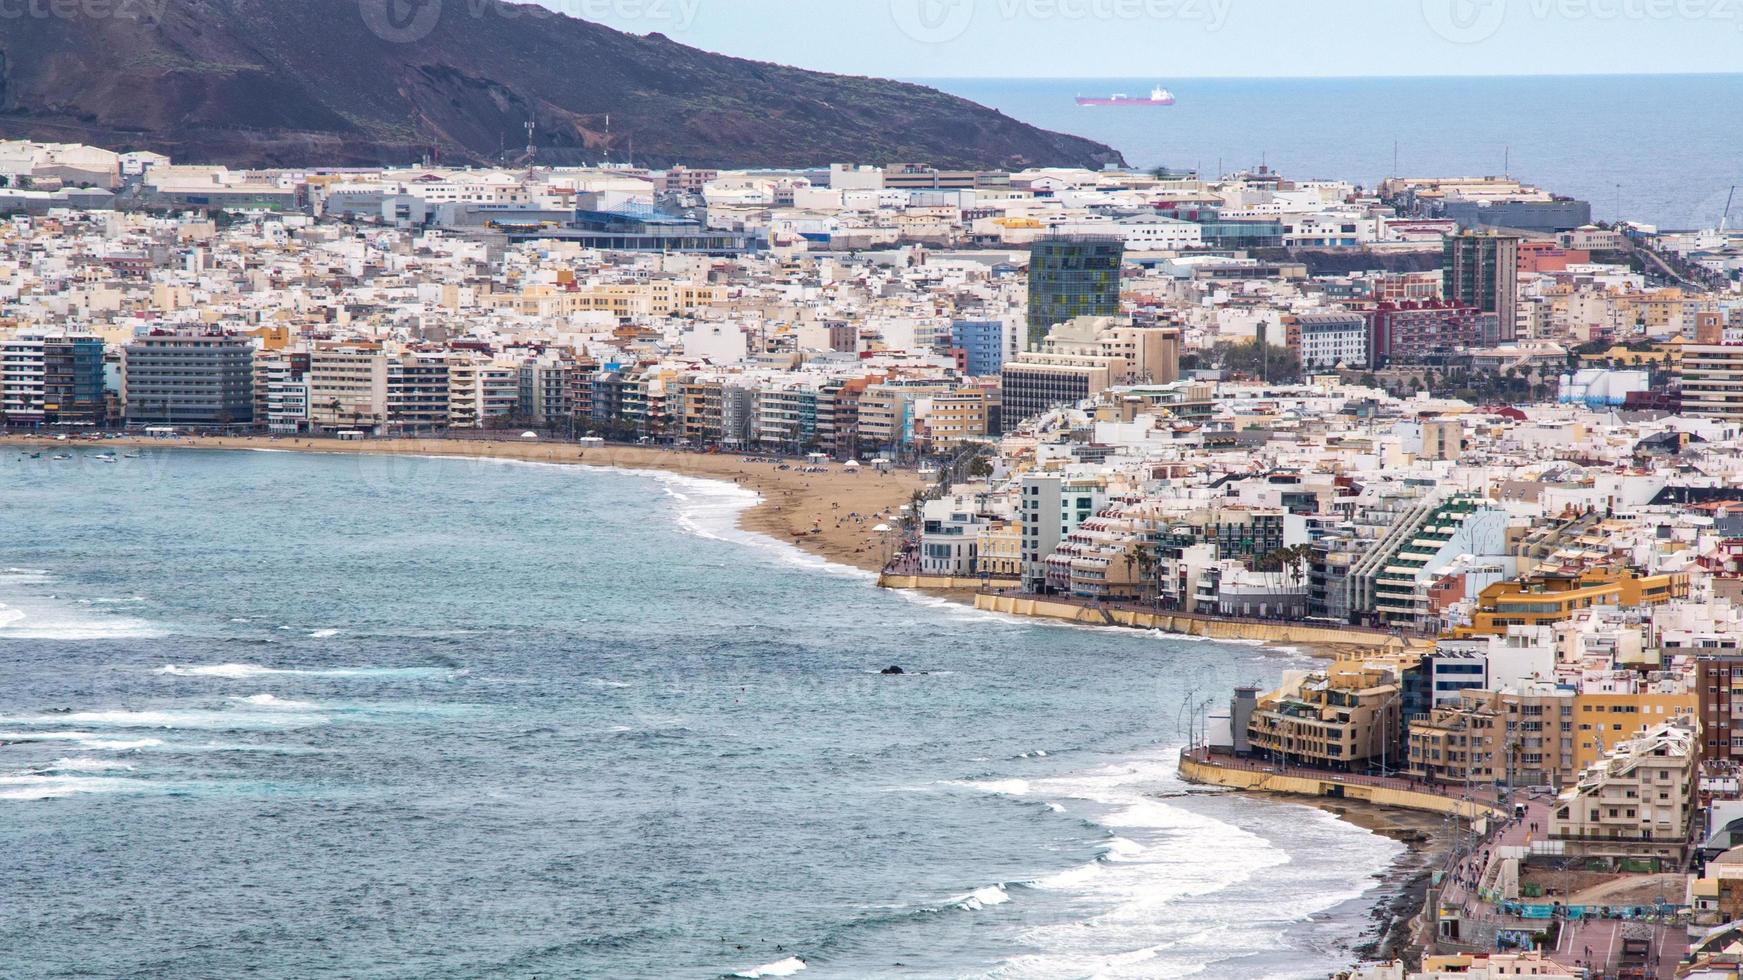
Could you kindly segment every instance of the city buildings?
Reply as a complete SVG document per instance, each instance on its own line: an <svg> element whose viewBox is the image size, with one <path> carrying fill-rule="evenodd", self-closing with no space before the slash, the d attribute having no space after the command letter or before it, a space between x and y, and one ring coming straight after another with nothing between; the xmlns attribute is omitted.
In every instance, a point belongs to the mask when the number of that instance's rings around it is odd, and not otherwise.
<svg viewBox="0 0 1743 980"><path fill-rule="evenodd" d="M1497 333L1487 341L1505 343L1515 339L1518 314L1519 237L1488 233L1462 233L1445 239L1442 263L1444 298L1495 315Z"/></svg>
<svg viewBox="0 0 1743 980"><path fill-rule="evenodd" d="M1685 344L1680 347L1679 376L1682 408L1688 414L1743 421L1743 345Z"/></svg>
<svg viewBox="0 0 1743 980"><path fill-rule="evenodd" d="M1058 405L1073 405L1114 386L1151 382L1167 383L1176 379L1179 368L1179 331L1166 327L1137 327L1110 317L1081 317L1060 323L1050 329L1037 349L1026 351L1004 364L1001 374L1004 405L1010 419L1030 418Z"/></svg>
<svg viewBox="0 0 1743 980"><path fill-rule="evenodd" d="M0 343L0 415L10 427L71 426L93 426L106 422L108 411L105 394L105 345L100 337L45 333L19 335Z"/></svg>
<svg viewBox="0 0 1743 980"><path fill-rule="evenodd" d="M1282 762L1340 771L1360 771L1372 766L1400 765L1391 740L1399 725L1401 688L1395 666L1341 663L1328 670L1286 680L1277 691L1259 696L1246 720L1245 733L1252 753Z"/></svg>
<svg viewBox="0 0 1743 980"><path fill-rule="evenodd" d="M1576 782L1557 796L1548 827L1550 838L1565 843L1573 853L1630 857L1668 856L1679 859L1688 839L1693 809L1698 742L1693 719L1659 722L1615 746L1610 753L1581 771Z"/></svg>
<svg viewBox="0 0 1743 980"><path fill-rule="evenodd" d="M1057 325L1081 317L1116 317L1120 312L1121 265L1124 252L1124 238L1112 235L1075 234L1038 238L1030 248L1027 326L1027 339L1030 350L1040 348L1051 330Z"/></svg>
<svg viewBox="0 0 1743 980"><path fill-rule="evenodd" d="M122 348L122 399L127 423L210 426L215 427L248 426L253 422L254 348L249 339L214 333L151 333L136 338Z"/></svg>
<svg viewBox="0 0 1743 980"><path fill-rule="evenodd" d="M1304 370L1321 370L1345 365L1355 367L1368 366L1371 362L1369 325L1363 317L1354 313L1321 313L1294 317L1290 324L1289 345L1296 353Z"/></svg>
<svg viewBox="0 0 1743 980"><path fill-rule="evenodd" d="M963 350L967 375L978 377L997 375L1007 359L1015 357L1020 351L1016 323L996 320L957 320L951 324L951 347Z"/></svg>

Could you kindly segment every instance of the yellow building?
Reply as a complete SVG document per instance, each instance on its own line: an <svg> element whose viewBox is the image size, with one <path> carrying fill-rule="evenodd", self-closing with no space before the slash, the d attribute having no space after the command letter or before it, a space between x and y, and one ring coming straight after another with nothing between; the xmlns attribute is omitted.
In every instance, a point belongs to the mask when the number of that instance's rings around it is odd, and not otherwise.
<svg viewBox="0 0 1743 980"><path fill-rule="evenodd" d="M1408 769L1414 775L1446 784L1507 782L1522 785L1566 784L1579 769L1574 765L1573 692L1550 683L1533 681L1499 691L1461 690L1459 702L1433 709L1428 716L1410 722L1408 737Z"/></svg>
<svg viewBox="0 0 1743 980"><path fill-rule="evenodd" d="M1288 763L1340 770L1364 769L1383 760L1388 765L1400 765L1402 760L1386 757L1388 747L1395 743L1401 716L1399 683L1396 668L1389 664L1360 665L1352 661L1331 670L1286 680L1284 686L1259 698L1246 729L1252 751Z"/></svg>
<svg viewBox="0 0 1743 980"><path fill-rule="evenodd" d="M970 385L924 399L926 410L915 419L915 439L928 451L940 451L953 449L972 439L982 438L988 434L988 421L993 401L988 389Z"/></svg>
<svg viewBox="0 0 1743 980"><path fill-rule="evenodd" d="M1574 760L1576 769L1583 770L1598 761L1624 741L1635 738L1645 727L1669 721L1683 715L1693 717L1698 714L1698 695L1691 690L1680 693L1636 692L1632 693L1581 693L1574 697Z"/></svg>
<svg viewBox="0 0 1743 980"><path fill-rule="evenodd" d="M1629 569L1595 569L1576 575L1547 574L1493 584L1479 593L1471 627L1456 629L1456 635L1505 635L1508 627L1547 625L1567 620L1579 611L1596 606L1632 607L1661 604L1690 595L1690 576L1686 571L1638 577Z"/></svg>
<svg viewBox="0 0 1743 980"><path fill-rule="evenodd" d="M1019 520L1009 521L994 521L982 526L977 533L977 571L991 578L1016 580L1021 578L1023 561L1022 546L1023 523Z"/></svg>

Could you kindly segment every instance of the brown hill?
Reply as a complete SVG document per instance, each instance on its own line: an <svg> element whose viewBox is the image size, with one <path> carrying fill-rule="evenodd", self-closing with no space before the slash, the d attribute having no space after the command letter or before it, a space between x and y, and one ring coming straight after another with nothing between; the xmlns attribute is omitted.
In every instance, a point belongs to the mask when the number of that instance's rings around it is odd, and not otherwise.
<svg viewBox="0 0 1743 980"><path fill-rule="evenodd" d="M540 163L596 163L605 156L658 166L681 162L694 167L923 162L946 168L1121 163L1118 153L1096 142L1038 129L966 100L912 84L815 72L711 54L657 35L635 36L533 7L479 0L115 0L111 16L53 16L58 4L38 5L47 15L0 19L0 135L162 151L182 161L256 165L409 163L433 154L445 162L487 163L521 156L527 120L535 121Z"/></svg>

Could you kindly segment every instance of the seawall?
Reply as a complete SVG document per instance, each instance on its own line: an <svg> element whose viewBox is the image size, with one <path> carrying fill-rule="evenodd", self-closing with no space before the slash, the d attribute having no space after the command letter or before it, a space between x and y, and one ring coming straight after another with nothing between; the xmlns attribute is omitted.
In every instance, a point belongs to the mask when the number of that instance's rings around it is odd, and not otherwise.
<svg viewBox="0 0 1743 980"><path fill-rule="evenodd" d="M1017 580L996 578L985 580L975 577L940 576L930 575L903 575L886 573L879 576L878 586L882 588L904 590L969 590L1015 588L1021 584Z"/></svg>
<svg viewBox="0 0 1743 980"><path fill-rule="evenodd" d="M1098 606L1038 597L981 593L974 598L977 609L1015 615L1051 618L1087 625L1132 627L1214 639L1256 641L1270 644L1381 650L1431 646L1432 641L1370 630L1325 627L1310 624L1227 619L1174 612L1155 612L1135 609Z"/></svg>
<svg viewBox="0 0 1743 980"><path fill-rule="evenodd" d="M1423 791L1342 780L1331 774L1316 776L1281 773L1220 765L1216 762L1182 755L1179 764L1180 777L1190 783L1221 786L1242 791L1360 801L1373 804L1443 814L1456 813L1462 820L1501 815L1492 806L1478 801L1456 799Z"/></svg>

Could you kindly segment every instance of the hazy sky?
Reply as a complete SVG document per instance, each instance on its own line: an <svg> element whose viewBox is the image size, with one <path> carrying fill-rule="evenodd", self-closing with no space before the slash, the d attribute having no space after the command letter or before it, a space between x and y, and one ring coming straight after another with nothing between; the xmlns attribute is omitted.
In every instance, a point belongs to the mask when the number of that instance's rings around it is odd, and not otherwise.
<svg viewBox="0 0 1743 980"><path fill-rule="evenodd" d="M1219 76L1294 76L1743 72L1743 0L538 0L549 7L635 33L661 32L685 43L729 54L845 73L905 77L970 76L1176 78Z"/></svg>

